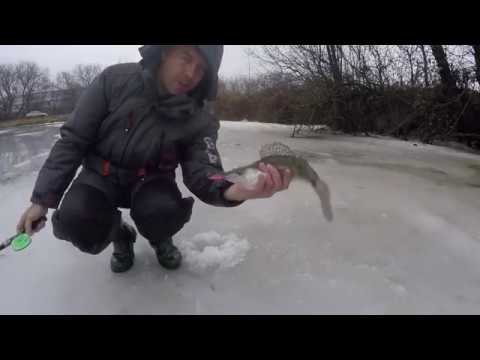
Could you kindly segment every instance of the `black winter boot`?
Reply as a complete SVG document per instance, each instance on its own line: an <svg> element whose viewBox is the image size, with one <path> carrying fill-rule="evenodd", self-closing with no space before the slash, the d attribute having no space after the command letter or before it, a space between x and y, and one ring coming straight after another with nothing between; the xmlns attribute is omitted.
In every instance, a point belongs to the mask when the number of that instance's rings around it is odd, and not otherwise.
<svg viewBox="0 0 480 360"><path fill-rule="evenodd" d="M173 241L171 237L160 240L151 246L154 248L159 264L165 268L170 270L174 270L180 267L182 261L182 257L181 253L178 248L173 245Z"/></svg>
<svg viewBox="0 0 480 360"><path fill-rule="evenodd" d="M134 261L134 254L133 245L136 239L137 234L135 229L131 226L122 221L121 227L120 229L118 238L113 241L114 251L111 258L111 263L110 263L112 272L117 273L125 272L129 270L133 265Z"/></svg>

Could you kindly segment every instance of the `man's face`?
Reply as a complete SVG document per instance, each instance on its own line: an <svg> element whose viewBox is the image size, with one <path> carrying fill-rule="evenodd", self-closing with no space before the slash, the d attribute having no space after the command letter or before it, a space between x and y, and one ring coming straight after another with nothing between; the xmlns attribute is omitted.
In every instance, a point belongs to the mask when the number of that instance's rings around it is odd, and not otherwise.
<svg viewBox="0 0 480 360"><path fill-rule="evenodd" d="M207 63L203 57L194 46L184 45L179 45L170 49L166 52L161 65L158 71L158 79L169 93L173 95L178 95L187 93L194 89L200 82L204 76L207 70Z"/></svg>

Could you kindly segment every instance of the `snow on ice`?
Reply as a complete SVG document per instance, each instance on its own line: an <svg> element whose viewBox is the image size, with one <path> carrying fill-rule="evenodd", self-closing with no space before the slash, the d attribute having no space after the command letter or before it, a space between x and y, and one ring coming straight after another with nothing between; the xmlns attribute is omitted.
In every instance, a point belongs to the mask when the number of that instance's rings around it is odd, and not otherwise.
<svg viewBox="0 0 480 360"><path fill-rule="evenodd" d="M0 254L0 314L364 314L480 314L480 234L478 222L480 211L480 159L478 155L440 146L426 145L383 137L355 137L325 132L311 136L290 138L292 128L287 125L221 121L218 146L226 171L258 160L258 151L263 144L279 140L305 157L330 187L335 220L327 224L321 216L320 206L309 186L297 181L288 190L271 198L245 202L239 207L227 209L209 206L196 199L191 221L173 238L184 254L184 266L173 273L161 268L148 242L140 234L135 245L135 266L126 274L112 274L108 268L112 247L95 256L84 254L66 242L54 238L50 220L45 229L34 236L32 245L22 252L5 251ZM48 152L58 137L60 123L46 126L32 126L0 131L0 237L11 236L20 215L28 205L36 176ZM183 184L179 170L178 181L180 189L185 196L191 195ZM122 211L127 222L133 223L127 211ZM43 136L21 136L22 133L38 134Z"/></svg>
<svg viewBox="0 0 480 360"><path fill-rule="evenodd" d="M177 241L177 245L184 255L187 266L194 272L202 272L214 270L223 270L234 267L243 261L251 246L247 239L241 238L237 235L233 233L221 235L214 231L211 231L197 234L190 239L181 239Z"/></svg>

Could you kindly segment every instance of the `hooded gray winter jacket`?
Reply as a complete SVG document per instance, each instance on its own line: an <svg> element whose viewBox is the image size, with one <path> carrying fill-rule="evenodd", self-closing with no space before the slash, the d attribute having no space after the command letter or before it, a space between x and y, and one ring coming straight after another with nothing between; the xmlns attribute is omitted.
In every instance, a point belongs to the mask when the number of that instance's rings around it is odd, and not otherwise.
<svg viewBox="0 0 480 360"><path fill-rule="evenodd" d="M160 94L154 76L161 54L169 46L161 45L147 45L139 49L143 59L140 63L117 64L106 68L83 93L70 117L60 129L61 138L55 143L48 158L40 171L32 194L31 201L49 208L57 208L65 191L73 179L80 164L87 171L93 171L104 176L102 181L106 180L114 184L125 184L138 181L138 177L163 174L174 179L176 166L181 165L184 183L191 192L204 202L216 206L232 207L242 203L224 200L223 193L231 184L227 181L209 179L213 175L224 172L216 145L220 122L204 108L204 102L215 98L218 79L217 75L223 53L223 46L196 45L209 64L206 76L191 94L176 96Z"/></svg>

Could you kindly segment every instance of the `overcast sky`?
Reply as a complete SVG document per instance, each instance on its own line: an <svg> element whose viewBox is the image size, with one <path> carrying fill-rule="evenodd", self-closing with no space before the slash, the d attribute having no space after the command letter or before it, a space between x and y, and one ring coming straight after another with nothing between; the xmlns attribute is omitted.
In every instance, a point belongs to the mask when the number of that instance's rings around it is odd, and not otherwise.
<svg viewBox="0 0 480 360"><path fill-rule="evenodd" d="M77 64L89 64L96 63L106 66L120 62L134 62L139 61L140 57L138 50L139 45L0 45L0 64L9 63L15 63L21 61L33 61L39 64L40 66L49 68L52 78L57 72L70 70ZM245 53L245 49L258 47L250 45L225 45L224 57L220 71L221 77L230 77L240 75L248 75L249 71L249 61L248 57ZM253 60L251 60L251 67L252 75L255 71L255 66Z"/></svg>

